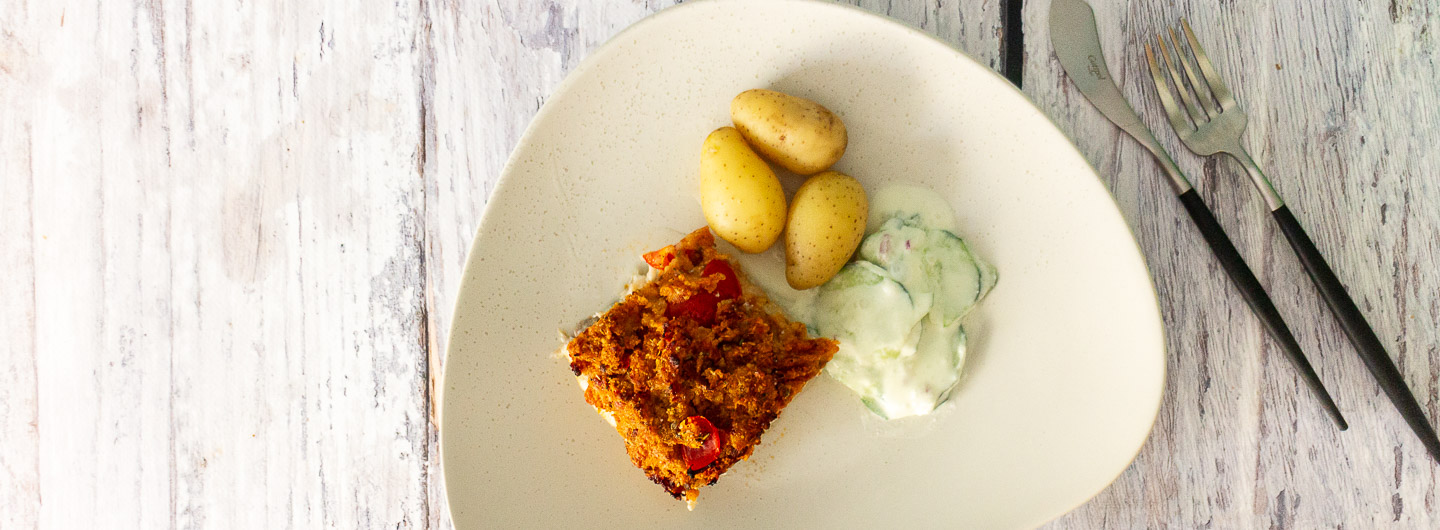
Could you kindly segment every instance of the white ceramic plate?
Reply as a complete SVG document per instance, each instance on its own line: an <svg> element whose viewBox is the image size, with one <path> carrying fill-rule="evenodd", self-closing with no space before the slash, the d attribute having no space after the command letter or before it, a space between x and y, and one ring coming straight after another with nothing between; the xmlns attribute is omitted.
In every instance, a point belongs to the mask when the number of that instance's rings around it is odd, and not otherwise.
<svg viewBox="0 0 1440 530"><path fill-rule="evenodd" d="M1051 520L1099 492L1127 467L1149 432L1161 399L1165 365L1162 323L1144 262L1113 201L1086 162L1046 117L1001 77L941 42L898 23L850 8L806 1L691 2L652 16L618 35L579 66L548 100L514 151L484 215L459 294L445 367L441 450L450 507L456 527L732 527L934 525L957 527L1025 527ZM557 332L612 304L646 252L705 224L697 201L700 142L714 128L728 124L728 103L737 92L754 87L774 88L818 100L841 115L850 133L849 150L836 168L872 187L891 180L930 186L953 202L970 246L1000 269L1001 283L967 322L971 346L966 375L951 402L931 417L889 424L873 419L852 394L822 374L779 417L751 458L702 491L698 508L690 513L629 463L620 436L585 403L565 360L553 354L563 344Z"/></svg>

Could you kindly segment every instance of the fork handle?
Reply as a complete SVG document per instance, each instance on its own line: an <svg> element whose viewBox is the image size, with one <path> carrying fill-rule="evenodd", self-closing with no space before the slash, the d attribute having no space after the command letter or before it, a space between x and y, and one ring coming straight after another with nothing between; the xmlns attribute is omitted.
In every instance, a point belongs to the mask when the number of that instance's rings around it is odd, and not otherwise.
<svg viewBox="0 0 1440 530"><path fill-rule="evenodd" d="M1222 150L1236 159L1246 171L1252 182L1272 212L1283 206L1283 202L1262 170L1239 141L1238 136L1233 146Z"/></svg>
<svg viewBox="0 0 1440 530"><path fill-rule="evenodd" d="M1286 205L1273 210L1272 214L1310 277L1339 322L1367 368L1376 379L1380 386L1433 458L1440 462L1440 441L1416 399L1404 381L1403 376L1385 350L1380 340L1342 284Z"/></svg>
<svg viewBox="0 0 1440 530"><path fill-rule="evenodd" d="M1348 425L1303 352L1301 348L1261 284L1236 249L1210 210L1192 188L1179 195L1180 200L1232 282L1301 376L1306 385L1341 431L1348 429Z"/></svg>

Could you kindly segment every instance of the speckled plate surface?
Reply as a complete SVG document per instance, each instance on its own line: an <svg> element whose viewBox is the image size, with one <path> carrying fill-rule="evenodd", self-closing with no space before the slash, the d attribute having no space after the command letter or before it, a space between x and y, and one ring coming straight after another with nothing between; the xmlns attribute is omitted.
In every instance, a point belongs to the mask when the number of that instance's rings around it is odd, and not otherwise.
<svg viewBox="0 0 1440 530"><path fill-rule="evenodd" d="M850 8L809 1L690 2L646 19L620 34L580 65L549 99L516 148L486 210L461 287L445 365L441 450L451 513L458 528L555 526L728 527L939 525L954 527L1028 527L1050 520L1097 494L1128 466L1150 430L1161 400L1165 362L1162 323L1144 262L1114 203L1085 161L1047 118L1001 77L937 40L900 24ZM563 343L557 332L608 306L640 264L638 256L704 224L697 198L700 142L712 129L728 123L728 103L735 93L754 87L771 87L821 101L846 120L851 147L837 167L870 187L893 180L930 186L953 202L970 246L1000 269L1001 284L967 321L971 347L964 378L952 401L930 417L887 423L874 419L848 390L821 375L783 412L754 454L702 492L694 513L667 495L628 462L621 438L586 404L558 349Z"/></svg>

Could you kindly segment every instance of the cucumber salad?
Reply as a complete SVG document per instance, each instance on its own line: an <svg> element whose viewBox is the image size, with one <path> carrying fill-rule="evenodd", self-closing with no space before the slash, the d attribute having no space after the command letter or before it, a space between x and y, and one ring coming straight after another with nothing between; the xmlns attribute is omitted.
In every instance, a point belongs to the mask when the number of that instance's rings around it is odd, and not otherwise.
<svg viewBox="0 0 1440 530"><path fill-rule="evenodd" d="M867 407L878 415L890 419L929 413L948 398L959 378L966 351L965 333L960 320L997 284L996 270L973 254L957 233L957 224L951 207L932 190L911 186L892 186L879 190L874 196L867 233L856 255L835 277L815 290L814 301L808 300L807 323L820 335L836 339L840 347L825 372L860 395Z"/></svg>

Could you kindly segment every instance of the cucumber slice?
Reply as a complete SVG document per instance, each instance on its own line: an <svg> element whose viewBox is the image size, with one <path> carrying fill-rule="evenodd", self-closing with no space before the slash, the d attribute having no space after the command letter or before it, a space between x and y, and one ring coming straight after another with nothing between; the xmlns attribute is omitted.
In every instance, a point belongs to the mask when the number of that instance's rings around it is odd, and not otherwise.
<svg viewBox="0 0 1440 530"><path fill-rule="evenodd" d="M916 211L894 212L894 216L879 223L871 216L871 230L860 246L855 261L845 266L837 276L816 290L814 330L820 335L839 339L839 350L825 369L828 374L860 395L866 407L885 418L924 414L948 399L955 389L966 355L966 337L959 321L994 287L998 278L994 267L980 260L954 232L953 224L938 226L926 215L935 209L920 208Z"/></svg>
<svg viewBox="0 0 1440 530"><path fill-rule="evenodd" d="M905 275L906 270L909 266L908 258L926 244L928 240L927 229L909 224L903 219L895 218L885 223L880 230L869 236L863 241L859 253L860 259L874 263L888 270L902 283L915 276Z"/></svg>
<svg viewBox="0 0 1440 530"><path fill-rule="evenodd" d="M998 282L998 270L993 266L977 257L972 254L973 260L980 272L981 282L980 294L977 298L977 302L985 297L995 287Z"/></svg>
<svg viewBox="0 0 1440 530"><path fill-rule="evenodd" d="M963 240L950 231L924 228L912 224L912 219L893 218L884 223L881 228L863 242L859 254L861 260L875 264L888 272L890 277L904 286L917 301L928 296L942 324L948 327L958 322L995 283L996 276L993 268L975 258Z"/></svg>
<svg viewBox="0 0 1440 530"><path fill-rule="evenodd" d="M861 399L862 404L869 410L883 419L891 419L886 413L884 408L873 398L866 396Z"/></svg>
<svg viewBox="0 0 1440 530"><path fill-rule="evenodd" d="M932 230L929 234L929 243L924 251L925 259L931 272L930 277L934 283L935 305L942 325L948 327L956 324L974 305L982 295L983 285L983 275L965 244L959 237L948 231Z"/></svg>
<svg viewBox="0 0 1440 530"><path fill-rule="evenodd" d="M930 296L913 297L902 284L892 279L887 271L870 262L858 261L846 265L832 280L821 286L816 302L816 327L821 335L849 341L862 351L896 347L890 343L896 339L907 337L918 322L929 312L931 303Z"/></svg>
<svg viewBox="0 0 1440 530"><path fill-rule="evenodd" d="M985 297L994 287L998 281L998 272L996 268L983 260L976 253L972 251L964 240L956 236L962 246L972 261L979 270L980 276L980 288L975 301L977 302Z"/></svg>

